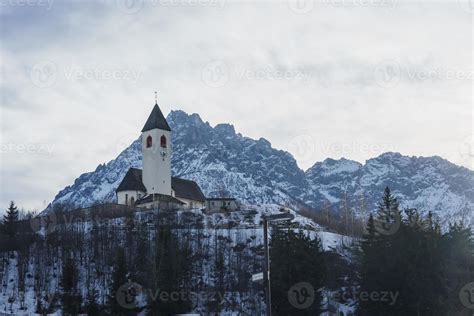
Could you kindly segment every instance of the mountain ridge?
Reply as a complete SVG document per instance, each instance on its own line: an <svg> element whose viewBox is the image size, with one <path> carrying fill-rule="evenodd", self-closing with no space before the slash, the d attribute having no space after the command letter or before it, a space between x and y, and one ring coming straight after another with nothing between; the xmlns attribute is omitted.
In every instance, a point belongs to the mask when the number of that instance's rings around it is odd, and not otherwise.
<svg viewBox="0 0 474 316"><path fill-rule="evenodd" d="M395 152L388 152L367 160L363 163L344 158L338 159L328 158L303 171L289 152L273 148L268 140L262 138L255 140L236 132L233 124L221 123L213 127L196 113L188 114L180 110L170 111L167 120L172 129L172 175L196 181L207 196L232 195L244 203L259 204L275 203L292 206L296 208L304 206L319 210L329 207L335 212L340 211L343 197L345 203L349 202L355 213L361 216L375 208L384 186L389 186L400 199L403 207L415 207L425 212L432 211L441 217L441 223L451 219L473 221L474 192L472 188L474 172L464 167L458 166L438 156L429 157L405 156ZM142 168L140 137L107 164L100 164L94 171L82 174L69 186L60 191L47 209L56 204L67 204L73 207L85 207L98 202L115 202L115 189L129 168Z"/></svg>

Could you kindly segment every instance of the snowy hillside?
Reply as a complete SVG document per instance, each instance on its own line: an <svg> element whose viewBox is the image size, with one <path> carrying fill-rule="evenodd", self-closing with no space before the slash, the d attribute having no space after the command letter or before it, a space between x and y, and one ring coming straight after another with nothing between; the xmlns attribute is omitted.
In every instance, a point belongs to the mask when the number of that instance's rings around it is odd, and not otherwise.
<svg viewBox="0 0 474 316"><path fill-rule="evenodd" d="M167 119L173 131L172 171L175 176L195 180L201 187L207 196L231 195L243 202L257 204L266 203L287 204L296 208L306 205L316 210L329 209L336 212L346 205L360 215L374 210L385 186L390 186L404 206L418 208L423 212L432 211L444 222L463 219L474 224L473 208L474 204L473 171L455 165L438 157L409 157L394 153L385 153L362 164L345 159L336 160L330 159L317 163L305 172L298 168L295 160L289 153L272 148L270 143L264 139L254 140L236 133L233 126L228 124L220 124L213 127L203 120L196 114L189 115L181 111L172 111ZM58 193L52 204L61 203L68 204L74 207L85 207L101 201L114 201L116 188L130 167L142 168L140 143L137 139L115 159L106 164L99 165L95 171L83 174L72 184Z"/></svg>
<svg viewBox="0 0 474 316"><path fill-rule="evenodd" d="M46 309L49 314L56 314L60 308L62 266L65 257L72 255L78 270L80 295L86 300L91 292L95 292L96 302L100 305L106 304L109 292L113 253L118 247L125 247L129 255L129 265L133 267L138 252L145 252L148 258L152 257L153 249L143 248L143 240L155 240L159 224L165 221L173 226L173 231L180 236L180 240L186 240L191 243L194 255L197 259L195 265L200 272L192 281L193 292L207 293L213 288L215 281L214 263L217 251L223 251L226 262L225 267L226 279L229 289L239 288L239 291L228 290L225 294L224 311L256 315L264 313L264 299L258 284L251 284L251 274L263 270L263 232L261 222L262 215L280 213L279 207L275 205L263 205L259 207L252 207L240 212L206 215L199 210L171 213L161 213L153 211L138 212L132 217L104 218L92 217L92 220L82 221L73 220L49 229L51 233L45 238L38 238L26 249L12 253L0 251L0 279L2 286L0 293L0 313L11 315L35 315L40 308ZM325 250L341 248L342 242L349 242L348 238L335 234L321 231L319 227L310 220L290 211L295 217L291 224L294 228L300 228L313 236L319 236ZM193 312L206 314L207 307L203 301L196 301ZM134 274L134 279L140 282L140 274ZM147 263L146 270L150 270L151 263ZM148 273L143 280L151 278ZM64 244L69 245L66 250Z"/></svg>

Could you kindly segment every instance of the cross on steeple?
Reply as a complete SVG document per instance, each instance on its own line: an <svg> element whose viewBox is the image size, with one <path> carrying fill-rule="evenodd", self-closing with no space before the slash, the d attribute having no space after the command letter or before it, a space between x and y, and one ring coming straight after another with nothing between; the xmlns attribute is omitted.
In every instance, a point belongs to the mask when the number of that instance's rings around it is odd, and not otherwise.
<svg viewBox="0 0 474 316"><path fill-rule="evenodd" d="M155 104L157 104L157 91L153 92L155 93Z"/></svg>

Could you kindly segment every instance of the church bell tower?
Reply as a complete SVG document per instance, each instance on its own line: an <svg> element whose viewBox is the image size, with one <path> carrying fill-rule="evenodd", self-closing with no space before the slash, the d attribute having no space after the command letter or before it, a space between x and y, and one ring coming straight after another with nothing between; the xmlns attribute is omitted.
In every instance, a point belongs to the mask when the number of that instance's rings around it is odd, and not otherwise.
<svg viewBox="0 0 474 316"><path fill-rule="evenodd" d="M143 168L142 181L149 195L155 193L166 195L171 195L171 130L156 101L153 109L146 122L142 130L142 146Z"/></svg>

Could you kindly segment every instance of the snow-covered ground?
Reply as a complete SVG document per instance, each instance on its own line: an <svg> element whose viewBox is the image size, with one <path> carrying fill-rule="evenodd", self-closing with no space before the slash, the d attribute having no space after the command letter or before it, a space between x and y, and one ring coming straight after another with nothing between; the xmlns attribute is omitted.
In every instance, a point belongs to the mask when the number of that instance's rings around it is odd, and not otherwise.
<svg viewBox="0 0 474 316"><path fill-rule="evenodd" d="M225 241L226 265L230 271L240 270L234 273L257 273L263 263L263 259L260 252L263 242L262 216L279 213L283 211L292 213L295 217L291 225L297 229L302 229L312 236L321 238L324 249L333 249L348 241L348 237L323 231L321 227L309 219L299 215L294 211L270 204L256 206L246 205L245 210L228 213L217 213L206 215L201 210L181 211L175 214L178 223L189 223L191 217L191 224L174 229L179 236L191 236L193 250L206 252L209 257L200 263L201 272L199 277L206 286L213 287L212 269L214 245L220 241ZM11 254L5 253L0 254L0 280L2 285L0 296L0 313L18 315L33 315L40 299L43 306L56 305L61 292L60 279L62 266L61 248L47 248L41 243L36 243L31 246L28 256L15 252ZM99 262L98 258L94 258L90 243L95 225L101 225L113 232L121 244L125 239L123 231L127 218L116 218L98 223L71 221L69 229L73 232L79 232L84 235L83 245L73 253L80 277L79 284L80 292L83 298L87 297L88 289L95 287L99 304L105 303L108 293L108 280L112 270L110 266L97 266ZM263 306L263 298L253 293L241 293L237 291L229 291L225 293L228 303L226 308L228 315L232 314L233 304L238 303L238 310L252 314ZM150 220L156 219L157 213L153 211L135 212L135 222L146 223L150 227L149 236L153 239L154 225ZM249 264L239 267L232 261L236 258L247 258ZM205 309L204 302L199 302L194 311L199 313ZM233 274L228 277L237 277ZM55 230L62 229L57 226Z"/></svg>

